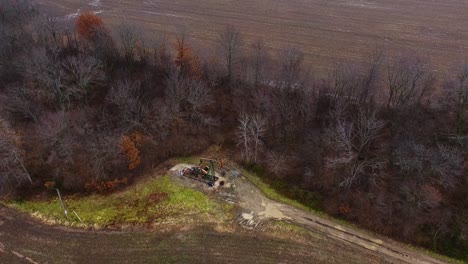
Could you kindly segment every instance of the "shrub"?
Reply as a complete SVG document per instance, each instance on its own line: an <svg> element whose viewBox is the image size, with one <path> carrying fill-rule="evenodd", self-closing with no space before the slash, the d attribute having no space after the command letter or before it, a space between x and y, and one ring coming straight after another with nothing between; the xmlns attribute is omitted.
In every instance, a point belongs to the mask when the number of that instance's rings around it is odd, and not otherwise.
<svg viewBox="0 0 468 264"><path fill-rule="evenodd" d="M98 31L102 28L103 24L102 19L96 15L92 13L88 12L82 14L77 18L76 23L77 32L80 37L85 39L92 40Z"/></svg>

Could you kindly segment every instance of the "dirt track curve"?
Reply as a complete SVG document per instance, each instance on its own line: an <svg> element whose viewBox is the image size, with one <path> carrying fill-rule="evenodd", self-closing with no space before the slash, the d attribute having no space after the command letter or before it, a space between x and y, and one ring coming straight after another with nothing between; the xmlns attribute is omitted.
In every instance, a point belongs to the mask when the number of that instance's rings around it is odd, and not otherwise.
<svg viewBox="0 0 468 264"><path fill-rule="evenodd" d="M389 239L375 237L358 230L350 228L304 211L291 206L275 202L263 197L263 204L274 204L283 215L283 218L307 228L312 231L322 233L329 237L335 238L364 248L373 251L386 257L389 261L394 262L410 263L414 264L419 263L438 264L446 262L434 258L420 252L406 248Z"/></svg>
<svg viewBox="0 0 468 264"><path fill-rule="evenodd" d="M429 263L434 264L445 263L445 262L416 251L405 248L388 239L378 239L355 229L352 229L325 219L286 205L279 205L280 211L284 213L285 216L289 216L294 223L299 224L311 230L322 233L330 237L336 238L345 241L345 242L354 244L383 255L392 260L405 263Z"/></svg>
<svg viewBox="0 0 468 264"><path fill-rule="evenodd" d="M313 232L317 232L331 238L343 241L347 243L363 248L383 257L388 261L394 263L429 264L440 264L445 262L420 252L408 248L390 239L382 237L342 225L335 222L291 206L268 199L261 191L240 174L236 171L235 173L228 172L226 177L230 183L234 184L235 188L219 192L221 196L235 197L235 203L241 207L243 212L240 216L241 222L247 225L254 226L268 219L286 220L306 228ZM179 179L180 182L191 187L198 185L189 179L177 177L177 173L172 173L175 179ZM170 170L174 172L191 165L187 164L179 164Z"/></svg>

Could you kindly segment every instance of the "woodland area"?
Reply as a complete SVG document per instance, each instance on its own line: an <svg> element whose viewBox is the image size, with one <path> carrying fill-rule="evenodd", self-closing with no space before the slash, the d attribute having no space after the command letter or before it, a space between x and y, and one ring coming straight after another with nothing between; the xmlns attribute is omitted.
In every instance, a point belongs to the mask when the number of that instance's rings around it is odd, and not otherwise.
<svg viewBox="0 0 468 264"><path fill-rule="evenodd" d="M376 51L367 63L339 62L326 78L319 78L303 63L304 55L299 49L286 47L277 54L269 54L261 41L249 46L242 42L242 32L231 26L220 32L216 55L201 57L191 45L188 30L181 28L175 39L159 36L148 37L129 21L111 29L94 13L83 13L73 21L64 21L46 16L27 1L0 0L0 194L26 195L56 186L68 192L87 193L91 192L108 193L127 184L167 158L196 154L217 143L237 154L233 158L255 171L291 197L330 214L391 237L435 250L456 258L468 260L468 65L456 66L450 75L442 76L432 69L429 61L412 53L396 57L386 55L384 51Z"/></svg>

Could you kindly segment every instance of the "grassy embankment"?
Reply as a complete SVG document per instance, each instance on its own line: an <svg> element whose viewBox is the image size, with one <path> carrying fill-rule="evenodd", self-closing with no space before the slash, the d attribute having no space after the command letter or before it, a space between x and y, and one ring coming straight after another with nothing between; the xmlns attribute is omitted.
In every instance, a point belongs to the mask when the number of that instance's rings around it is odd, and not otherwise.
<svg viewBox="0 0 468 264"><path fill-rule="evenodd" d="M218 221L226 217L231 207L213 200L201 192L182 186L172 181L168 176L146 179L119 192L107 195L71 196L63 197L69 212L67 220L57 197L45 200L19 200L7 202L8 206L30 213L46 222L75 226L99 228L114 225L157 223L167 223L174 224L198 221ZM74 215L73 210L78 214L82 221Z"/></svg>

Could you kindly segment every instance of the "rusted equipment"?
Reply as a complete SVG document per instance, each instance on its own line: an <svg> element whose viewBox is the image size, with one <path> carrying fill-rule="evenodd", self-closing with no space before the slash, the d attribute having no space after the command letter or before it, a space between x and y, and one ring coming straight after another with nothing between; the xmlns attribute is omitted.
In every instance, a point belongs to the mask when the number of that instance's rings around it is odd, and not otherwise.
<svg viewBox="0 0 468 264"><path fill-rule="evenodd" d="M215 164L218 164L219 167L222 167L222 161L219 159L213 159L201 158L198 166L191 167L183 169L181 174L184 176L197 180L207 183L208 185L212 187L218 179L216 175L215 168Z"/></svg>

